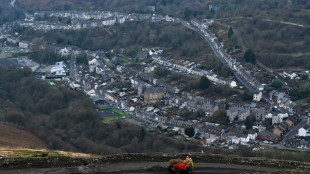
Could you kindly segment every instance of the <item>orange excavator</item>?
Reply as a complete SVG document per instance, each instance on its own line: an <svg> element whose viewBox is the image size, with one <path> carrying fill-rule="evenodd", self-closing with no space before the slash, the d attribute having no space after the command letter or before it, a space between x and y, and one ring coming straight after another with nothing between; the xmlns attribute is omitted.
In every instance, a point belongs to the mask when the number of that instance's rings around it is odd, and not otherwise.
<svg viewBox="0 0 310 174"><path fill-rule="evenodd" d="M179 174L183 173L188 174L192 174L194 165L192 159L187 156L187 157L183 162L183 160L179 158L177 159L173 159L169 160L168 164L169 163L170 164L168 168L169 172L172 174Z"/></svg>

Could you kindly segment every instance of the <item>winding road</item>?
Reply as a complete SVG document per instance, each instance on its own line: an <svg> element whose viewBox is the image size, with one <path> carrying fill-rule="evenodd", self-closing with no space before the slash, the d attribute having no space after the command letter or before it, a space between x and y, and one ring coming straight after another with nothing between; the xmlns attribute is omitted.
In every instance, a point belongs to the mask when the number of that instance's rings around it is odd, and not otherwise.
<svg viewBox="0 0 310 174"><path fill-rule="evenodd" d="M12 0L10 4L13 8L15 8L15 4L16 0Z"/></svg>

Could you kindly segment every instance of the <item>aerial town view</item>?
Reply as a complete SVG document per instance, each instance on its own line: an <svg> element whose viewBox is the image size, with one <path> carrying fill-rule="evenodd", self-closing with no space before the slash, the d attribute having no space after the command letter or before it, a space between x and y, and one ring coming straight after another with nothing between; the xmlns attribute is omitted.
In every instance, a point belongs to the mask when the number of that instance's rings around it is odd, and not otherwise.
<svg viewBox="0 0 310 174"><path fill-rule="evenodd" d="M120 0L0 0L0 173L166 173L310 173L310 1L304 0L279 1L275 0Z"/></svg>

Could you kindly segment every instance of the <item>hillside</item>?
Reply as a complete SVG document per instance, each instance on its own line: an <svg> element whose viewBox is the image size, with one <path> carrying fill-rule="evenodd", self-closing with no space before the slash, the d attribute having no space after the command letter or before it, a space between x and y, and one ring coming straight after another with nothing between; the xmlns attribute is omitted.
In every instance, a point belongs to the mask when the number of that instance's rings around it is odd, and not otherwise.
<svg viewBox="0 0 310 174"><path fill-rule="evenodd" d="M170 15L182 18L188 20L195 17L199 19L210 18L214 19L219 23L227 26L227 31L231 25L234 29L236 34L233 39L235 42L235 46L247 49L252 49L257 53L259 61L268 66L277 68L288 67L294 67L309 68L310 45L310 25L309 21L310 15L310 1L300 0L283 1L271 0L262 0L258 1L246 0L237 0L233 1L219 0L194 0L190 1L184 0L160 0L162 1L148 0L143 1L135 0L99 0L84 1L74 0L55 1L49 0L41 0L37 1L25 0L17 0L17 4L21 7L31 12L42 10L107 10L125 12L154 13L149 6L156 7L155 12L165 15ZM218 10L210 10L208 6L212 4L217 6Z"/></svg>
<svg viewBox="0 0 310 174"><path fill-rule="evenodd" d="M21 34L23 40L34 41L40 40L40 45L50 45L54 44L66 46L70 46L74 45L87 50L102 50L107 51L114 50L114 53L119 52L121 47L124 51L125 55L132 58L137 57L137 53L143 48L148 48L159 47L164 49L165 56L177 59L193 61L202 65L207 69L214 69L214 72L220 74L220 75L227 74L228 71L215 56L209 45L205 41L198 33L185 27L180 24L176 24L163 22L158 23L142 21L140 22L127 22L124 24L107 27L70 31L43 31L26 28L17 27L13 30ZM34 60L38 60L41 64L40 59L44 59L48 56L39 56L39 54L34 53L29 56Z"/></svg>
<svg viewBox="0 0 310 174"><path fill-rule="evenodd" d="M19 129L9 126L2 124L0 124L0 148L33 148L37 149L42 148L47 148L47 146L43 141L33 134L28 131L23 130Z"/></svg>
<svg viewBox="0 0 310 174"><path fill-rule="evenodd" d="M9 0L1 0L0 3L0 24L2 24L8 22L13 21L17 19L22 18L24 16L23 12L20 11L16 9L11 6L10 7L10 3L11 1Z"/></svg>

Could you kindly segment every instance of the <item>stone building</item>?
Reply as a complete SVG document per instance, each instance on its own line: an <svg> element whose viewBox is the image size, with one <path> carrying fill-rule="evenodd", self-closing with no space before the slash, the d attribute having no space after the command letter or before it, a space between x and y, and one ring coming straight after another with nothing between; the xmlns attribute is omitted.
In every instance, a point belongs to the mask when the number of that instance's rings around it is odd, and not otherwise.
<svg viewBox="0 0 310 174"><path fill-rule="evenodd" d="M147 104L155 103L160 100L165 98L166 94L166 92L164 88L160 87L150 87L152 88L147 88L144 92L144 103Z"/></svg>

